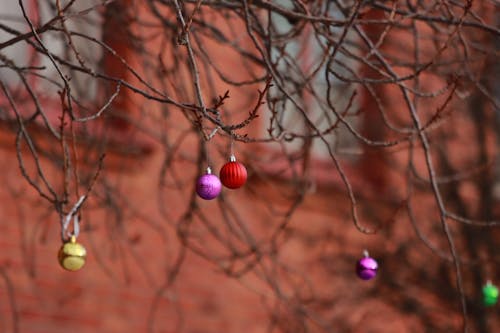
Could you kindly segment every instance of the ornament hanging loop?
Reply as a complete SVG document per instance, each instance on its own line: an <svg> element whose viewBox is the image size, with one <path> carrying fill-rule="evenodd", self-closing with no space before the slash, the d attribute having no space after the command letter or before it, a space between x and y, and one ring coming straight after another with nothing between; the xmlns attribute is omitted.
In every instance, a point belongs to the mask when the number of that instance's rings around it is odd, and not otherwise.
<svg viewBox="0 0 500 333"><path fill-rule="evenodd" d="M231 132L230 137L230 156L233 157L234 155L234 134L235 133Z"/></svg>
<svg viewBox="0 0 500 333"><path fill-rule="evenodd" d="M65 219L62 230L62 232L61 236L64 243L70 239L79 237L80 229L80 225L79 216L80 215L76 214L72 217L72 219L70 214L68 214ZM68 230L70 229L71 220L73 220L73 226L72 231Z"/></svg>
<svg viewBox="0 0 500 333"><path fill-rule="evenodd" d="M63 243L74 237L78 237L80 230L79 210L86 198L86 195L80 197L69 213L62 219L61 224L61 236ZM72 220L73 224L72 232L68 231L70 226Z"/></svg>

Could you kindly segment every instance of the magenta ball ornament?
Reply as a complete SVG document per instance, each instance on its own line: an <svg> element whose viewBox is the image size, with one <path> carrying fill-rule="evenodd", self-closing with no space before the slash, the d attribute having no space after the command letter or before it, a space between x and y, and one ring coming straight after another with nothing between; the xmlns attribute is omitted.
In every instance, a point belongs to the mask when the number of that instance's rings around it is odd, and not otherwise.
<svg viewBox="0 0 500 333"><path fill-rule="evenodd" d="M374 278L376 276L378 268L378 264L376 260L368 256L365 256L365 257L359 260L358 261L356 267L356 272L359 278L363 280L370 280Z"/></svg>
<svg viewBox="0 0 500 333"><path fill-rule="evenodd" d="M207 200L211 200L217 197L220 193L222 188L222 184L217 176L210 173L210 170L207 170L207 173L199 177L197 181L196 187L196 191L199 196L203 199Z"/></svg>

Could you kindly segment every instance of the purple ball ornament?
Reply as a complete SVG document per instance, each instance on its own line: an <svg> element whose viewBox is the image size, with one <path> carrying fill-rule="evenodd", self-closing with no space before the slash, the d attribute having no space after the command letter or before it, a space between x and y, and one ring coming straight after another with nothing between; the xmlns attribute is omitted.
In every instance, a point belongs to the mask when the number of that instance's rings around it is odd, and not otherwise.
<svg viewBox="0 0 500 333"><path fill-rule="evenodd" d="M196 186L196 191L199 196L203 199L207 200L211 200L215 198L221 193L222 185L219 179L216 175L211 174L211 170L209 166L206 173L198 178Z"/></svg>
<svg viewBox="0 0 500 333"><path fill-rule="evenodd" d="M370 280L374 278L376 276L378 268L378 264L376 260L370 257L367 251L364 251L364 258L361 258L357 263L356 268L356 272L359 278L363 280Z"/></svg>

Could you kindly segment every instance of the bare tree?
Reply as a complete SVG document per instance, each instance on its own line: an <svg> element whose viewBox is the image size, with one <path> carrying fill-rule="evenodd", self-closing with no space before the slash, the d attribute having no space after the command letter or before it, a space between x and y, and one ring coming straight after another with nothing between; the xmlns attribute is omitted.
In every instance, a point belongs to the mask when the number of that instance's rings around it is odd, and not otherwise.
<svg viewBox="0 0 500 333"><path fill-rule="evenodd" d="M194 254L211 263L232 281L250 275L270 289L269 332L353 331L348 322L341 326L342 311L335 311L344 292L320 294L313 286L323 279L308 276L307 268L301 271L281 255L289 242L311 240L325 247L308 255L324 276L333 279L337 272L326 259L352 262L354 249L329 254L328 243L348 241L347 231L311 231L292 222L311 194L323 191L341 203L335 221L347 216L361 234L381 234L396 245L390 255L380 257L386 268L381 286L373 295L400 304L400 314L416 314L427 331L448 331L455 326L434 320L434 311L461 313L463 331L489 332L495 327L476 299L483 282L498 275L498 168L497 146L498 138L498 2L493 0L389 1L340 0L316 1L90 0L18 0L0 10L0 115L4 131L14 134L10 144L25 182L57 213L65 239L70 220L77 217L88 232L93 228L86 217L93 212L105 218L107 234L125 239L127 222L138 219L161 237L175 237L177 245L150 311L150 328L153 332L158 303L172 288L188 254ZM252 208L242 209L240 196L224 192L209 211L195 194L195 180L209 166L214 168L233 154L246 163L253 181L244 194ZM150 194L147 212L122 188L135 159L158 165L150 181L143 180ZM114 244L141 267L147 280L154 281L135 250L122 248L129 240ZM264 231L255 229L250 218L273 218ZM399 260L406 262L413 277L397 275ZM439 296L440 302L419 302L418 294ZM428 266L421 252L430 249L437 260ZM408 221L402 239L397 221ZM420 242L407 241L414 230ZM413 281L418 288L405 288L405 281ZM113 277L101 257L100 266Z"/></svg>

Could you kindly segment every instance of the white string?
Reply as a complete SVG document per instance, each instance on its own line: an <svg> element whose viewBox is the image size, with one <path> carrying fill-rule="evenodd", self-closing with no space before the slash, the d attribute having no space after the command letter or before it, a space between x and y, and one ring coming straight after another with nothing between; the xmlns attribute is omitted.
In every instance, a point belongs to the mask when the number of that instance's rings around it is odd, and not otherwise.
<svg viewBox="0 0 500 333"><path fill-rule="evenodd" d="M79 216L77 213L74 217L73 221L74 221L73 231L73 235L76 237L78 237L80 231L79 220Z"/></svg>
<svg viewBox="0 0 500 333"><path fill-rule="evenodd" d="M234 140L233 133L231 133L230 142L230 156L234 157Z"/></svg>
<svg viewBox="0 0 500 333"><path fill-rule="evenodd" d="M79 199L70 211L64 218L61 224L62 224L62 228L61 232L63 240L69 237L73 236L77 237L78 236L80 231L79 222L79 218L77 213L80 207L86 198L85 194L79 198ZM68 227L73 217L73 233L68 232Z"/></svg>

